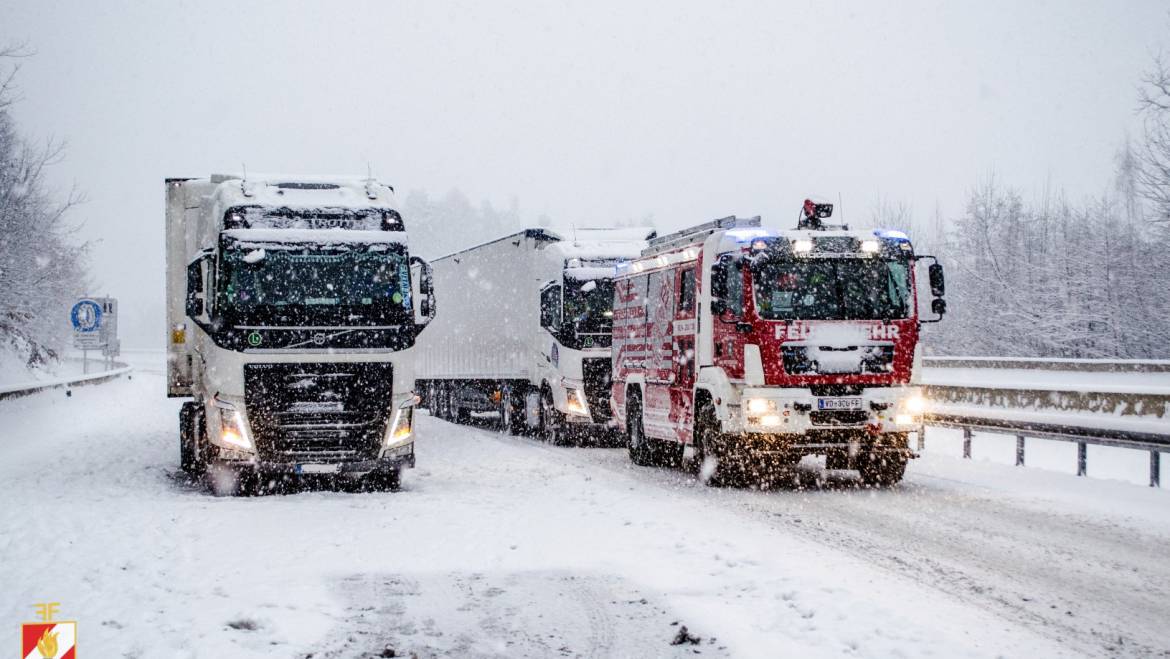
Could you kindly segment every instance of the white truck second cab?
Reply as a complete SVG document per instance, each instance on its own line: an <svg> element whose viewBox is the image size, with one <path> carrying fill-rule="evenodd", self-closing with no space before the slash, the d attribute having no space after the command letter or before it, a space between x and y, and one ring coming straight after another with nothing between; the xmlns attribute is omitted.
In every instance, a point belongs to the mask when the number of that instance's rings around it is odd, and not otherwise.
<svg viewBox="0 0 1170 659"><path fill-rule="evenodd" d="M534 227L434 260L434 287L441 292L443 304L418 346L418 391L434 416L464 423L475 413L493 413L504 428L513 434L536 432L552 443L612 436L613 422L609 404L614 266L638 256L655 232L650 228L578 229L564 234Z"/></svg>
<svg viewBox="0 0 1170 659"><path fill-rule="evenodd" d="M172 178L165 181L168 339L168 397L190 397L180 411L180 462L184 472L205 476L215 494L239 494L295 476L321 474L382 487L397 488L401 468L413 466L414 365L410 350L434 311L429 265L409 255L406 228L396 206L393 189L374 180L293 176L216 176L196 179Z"/></svg>

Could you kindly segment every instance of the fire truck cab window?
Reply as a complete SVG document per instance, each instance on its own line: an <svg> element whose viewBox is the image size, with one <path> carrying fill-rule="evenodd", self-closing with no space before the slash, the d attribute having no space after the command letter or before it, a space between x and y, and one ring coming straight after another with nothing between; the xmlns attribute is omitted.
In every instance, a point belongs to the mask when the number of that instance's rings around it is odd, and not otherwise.
<svg viewBox="0 0 1170 659"><path fill-rule="evenodd" d="M744 308L744 274L739 265L733 261L729 261L723 266L726 270L726 308L733 317L739 318L743 316Z"/></svg>
<svg viewBox="0 0 1170 659"><path fill-rule="evenodd" d="M689 268L681 272L678 303L678 312L689 312L694 310L695 300L695 268Z"/></svg>
<svg viewBox="0 0 1170 659"><path fill-rule="evenodd" d="M910 314L908 268L904 262L870 259L826 259L797 261L771 261L753 269L753 284L757 312L762 318L770 320L818 319L855 319L870 320L907 318Z"/></svg>

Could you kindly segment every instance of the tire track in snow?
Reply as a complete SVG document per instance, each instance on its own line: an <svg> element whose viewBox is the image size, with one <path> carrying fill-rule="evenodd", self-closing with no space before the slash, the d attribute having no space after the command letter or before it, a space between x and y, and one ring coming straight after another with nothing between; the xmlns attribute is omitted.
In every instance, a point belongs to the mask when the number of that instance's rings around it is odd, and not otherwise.
<svg viewBox="0 0 1170 659"><path fill-rule="evenodd" d="M1059 643L1074 653L1107 656L1170 656L1170 637L1165 621L1170 619L1170 567L1164 559L1167 539L1109 519L1036 509L994 492L980 492L980 486L908 471L907 481L893 490L867 491L845 476L806 474L818 484L809 489L709 489L677 470L635 467L621 450L552 447L533 439L512 437L480 428L483 436L551 454L563 463L604 470L694 501L698 506L709 505L740 512L752 519L859 558L882 570L900 575L966 603L976 605Z"/></svg>

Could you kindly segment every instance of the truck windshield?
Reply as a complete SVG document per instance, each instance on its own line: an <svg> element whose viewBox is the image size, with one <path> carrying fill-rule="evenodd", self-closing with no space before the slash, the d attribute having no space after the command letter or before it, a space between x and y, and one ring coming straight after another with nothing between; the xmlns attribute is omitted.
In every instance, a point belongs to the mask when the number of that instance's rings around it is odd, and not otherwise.
<svg viewBox="0 0 1170 659"><path fill-rule="evenodd" d="M843 259L771 260L753 269L753 285L756 309L761 318L770 320L849 319L867 320L908 318L910 312L909 275L906 261L849 258Z"/></svg>
<svg viewBox="0 0 1170 659"><path fill-rule="evenodd" d="M217 281L216 309L230 325L263 324L283 325L324 324L335 326L373 326L402 323L408 319L411 308L408 256L400 245L251 245L226 244L223 249Z"/></svg>
<svg viewBox="0 0 1170 659"><path fill-rule="evenodd" d="M598 279L583 281L566 277L564 284L564 298L563 307L565 323L574 329L578 335L597 334L609 335L612 331L613 301L614 286L612 279Z"/></svg>

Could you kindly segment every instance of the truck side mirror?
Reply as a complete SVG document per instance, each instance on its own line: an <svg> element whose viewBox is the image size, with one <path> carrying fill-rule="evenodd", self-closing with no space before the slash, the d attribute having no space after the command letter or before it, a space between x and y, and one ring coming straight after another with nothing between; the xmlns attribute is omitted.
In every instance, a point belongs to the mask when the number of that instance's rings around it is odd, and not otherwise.
<svg viewBox="0 0 1170 659"><path fill-rule="evenodd" d="M186 315L199 323L207 311L207 296L205 288L205 277L204 273L205 265L210 258L210 254L204 254L189 264L187 268L187 278L185 308Z"/></svg>
<svg viewBox="0 0 1170 659"><path fill-rule="evenodd" d="M415 293L417 302L414 309L415 323L423 325L429 323L435 316L437 309L434 296L433 277L433 268L428 262L418 256L412 256L410 262L413 279L412 286L417 286Z"/></svg>
<svg viewBox="0 0 1170 659"><path fill-rule="evenodd" d="M560 326L562 305L561 294L561 286L551 281L542 290L540 294L540 326L556 333Z"/></svg>
<svg viewBox="0 0 1170 659"><path fill-rule="evenodd" d="M931 264L928 269L929 281L931 290L933 297L940 298L945 295L945 280L943 266L937 262Z"/></svg>
<svg viewBox="0 0 1170 659"><path fill-rule="evenodd" d="M726 299L727 295L727 274L725 263L721 260L712 265L710 270L711 284L711 311L714 316L721 316L727 309Z"/></svg>
<svg viewBox="0 0 1170 659"><path fill-rule="evenodd" d="M947 304L944 298L935 298L931 304L931 309L934 314L941 316L945 314L947 309Z"/></svg>

